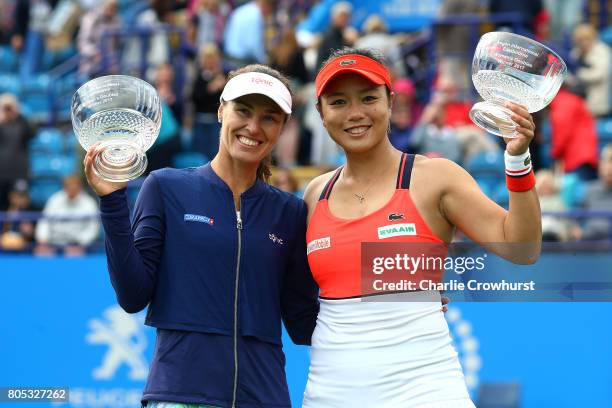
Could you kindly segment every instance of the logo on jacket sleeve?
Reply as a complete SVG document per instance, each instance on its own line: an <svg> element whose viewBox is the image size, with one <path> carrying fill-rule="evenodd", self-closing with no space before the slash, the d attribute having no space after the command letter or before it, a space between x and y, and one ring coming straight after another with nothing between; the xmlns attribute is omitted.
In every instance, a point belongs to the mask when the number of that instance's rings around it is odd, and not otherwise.
<svg viewBox="0 0 612 408"><path fill-rule="evenodd" d="M214 225L214 219L206 216L195 214L184 214L184 221L189 222L196 222L205 223L209 225Z"/></svg>
<svg viewBox="0 0 612 408"><path fill-rule="evenodd" d="M331 238L329 237L324 237L326 238L322 238L314 240L307 244L307 255L315 251L323 249L328 248L331 246Z"/></svg>
<svg viewBox="0 0 612 408"><path fill-rule="evenodd" d="M399 236L413 236L417 235L416 228L414 223L404 223L402 224L396 224L384 226L378 228L378 238L382 239Z"/></svg>

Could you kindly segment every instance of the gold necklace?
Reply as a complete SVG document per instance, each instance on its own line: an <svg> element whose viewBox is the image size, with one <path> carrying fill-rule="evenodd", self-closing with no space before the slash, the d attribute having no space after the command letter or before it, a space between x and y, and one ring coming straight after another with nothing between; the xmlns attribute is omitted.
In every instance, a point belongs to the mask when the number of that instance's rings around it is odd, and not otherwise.
<svg viewBox="0 0 612 408"><path fill-rule="evenodd" d="M364 192L360 194L356 193L352 193L353 196L358 200L360 204L363 204L369 191L374 183L374 179L375 180L380 177L380 175L385 173L386 169L383 169L383 170L378 176L373 178L368 185L367 189ZM345 176L344 169L343 168L342 175L344 178Z"/></svg>

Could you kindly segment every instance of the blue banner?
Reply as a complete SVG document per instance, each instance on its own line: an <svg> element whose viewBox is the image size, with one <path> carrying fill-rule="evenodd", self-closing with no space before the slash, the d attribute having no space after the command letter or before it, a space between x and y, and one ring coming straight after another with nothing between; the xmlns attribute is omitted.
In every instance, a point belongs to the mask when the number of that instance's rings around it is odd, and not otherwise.
<svg viewBox="0 0 612 408"><path fill-rule="evenodd" d="M119 308L107 274L105 256L98 255L75 259L59 258L36 259L32 257L0 256L0 307L2 311L0 322L0 387L69 387L69 404L54 403L0 402L0 407L138 407L154 346L155 330L143 325L143 314L128 315ZM485 382L516 381L522 385L523 408L572 408L579 407L600 408L612 406L612 352L609 344L612 333L612 303L476 303L454 302L446 316L460 356L468 384L475 397L479 385ZM308 348L293 345L285 334L284 340L291 397L295 407L300 407L308 369ZM545 254L537 265L539 269L562 270L567 263L589 259L589 254ZM612 254L602 261L612 266Z"/></svg>

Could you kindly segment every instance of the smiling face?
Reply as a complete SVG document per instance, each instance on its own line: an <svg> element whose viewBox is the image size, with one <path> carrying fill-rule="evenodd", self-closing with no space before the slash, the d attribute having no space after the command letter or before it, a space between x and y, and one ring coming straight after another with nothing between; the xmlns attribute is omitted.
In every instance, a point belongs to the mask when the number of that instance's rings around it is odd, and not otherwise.
<svg viewBox="0 0 612 408"><path fill-rule="evenodd" d="M319 111L324 124L331 137L347 152L362 153L387 140L387 133L391 112L391 104L385 85L377 85L357 74L346 74L334 78L326 87L320 99Z"/></svg>
<svg viewBox="0 0 612 408"><path fill-rule="evenodd" d="M287 116L276 103L267 97L259 94L249 94L229 102L221 103L218 113L222 123L219 154L228 155L233 160L247 164L258 165L271 151L277 142L284 125Z"/></svg>

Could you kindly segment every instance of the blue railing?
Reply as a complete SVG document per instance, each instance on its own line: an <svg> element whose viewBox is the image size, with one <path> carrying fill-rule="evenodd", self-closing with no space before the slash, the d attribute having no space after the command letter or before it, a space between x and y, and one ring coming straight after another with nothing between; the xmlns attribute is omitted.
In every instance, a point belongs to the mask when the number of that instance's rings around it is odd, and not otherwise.
<svg viewBox="0 0 612 408"><path fill-rule="evenodd" d="M41 212L25 211L17 214L6 212L0 212L0 223L9 222L36 221L44 218L46 221L81 221L95 219L99 219L99 215L83 216L44 216ZM609 224L609 234L608 238L612 243L612 210L582 210L581 209L566 211L546 211L541 214L544 216L552 216L564 219L586 220L592 218L604 218L608 220ZM138 188L138 183L128 188Z"/></svg>

